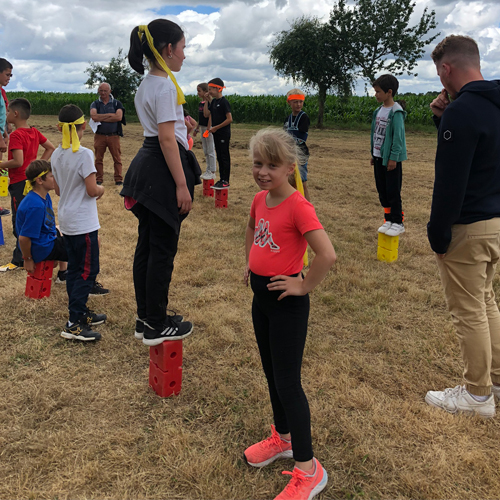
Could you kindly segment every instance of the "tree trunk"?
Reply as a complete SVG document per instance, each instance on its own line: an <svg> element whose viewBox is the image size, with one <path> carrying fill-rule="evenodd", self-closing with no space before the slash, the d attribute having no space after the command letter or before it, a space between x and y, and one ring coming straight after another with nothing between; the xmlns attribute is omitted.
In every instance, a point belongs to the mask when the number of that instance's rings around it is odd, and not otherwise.
<svg viewBox="0 0 500 500"><path fill-rule="evenodd" d="M317 127L319 128L323 128L324 107L326 99L327 89L325 86L319 86L318 99L318 118Z"/></svg>

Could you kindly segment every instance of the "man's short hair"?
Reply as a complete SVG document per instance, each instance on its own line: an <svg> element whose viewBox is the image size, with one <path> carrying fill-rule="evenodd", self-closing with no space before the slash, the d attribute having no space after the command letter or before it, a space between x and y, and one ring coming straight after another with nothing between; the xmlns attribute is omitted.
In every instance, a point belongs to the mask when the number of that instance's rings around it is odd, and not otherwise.
<svg viewBox="0 0 500 500"><path fill-rule="evenodd" d="M21 119L26 120L30 117L31 113L31 104L27 99L23 98L16 98L9 102L8 106L10 110L17 111Z"/></svg>
<svg viewBox="0 0 500 500"><path fill-rule="evenodd" d="M434 49L431 55L433 62L436 64L445 58L450 62L455 64L458 62L476 66L480 66L480 56L477 44L473 39L467 36L457 35L450 35L441 41Z"/></svg>
<svg viewBox="0 0 500 500"><path fill-rule="evenodd" d="M372 87L376 86L383 90L386 94L390 90L392 90L392 97L396 96L399 87L399 83L396 77L390 74L384 74L379 77L372 83Z"/></svg>
<svg viewBox="0 0 500 500"><path fill-rule="evenodd" d="M13 69L13 67L11 63L4 58L0 58L0 72L3 72L8 69Z"/></svg>
<svg viewBox="0 0 500 500"><path fill-rule="evenodd" d="M107 82L101 82L98 87L98 89L104 84L108 86L110 91L111 91L111 85Z"/></svg>
<svg viewBox="0 0 500 500"><path fill-rule="evenodd" d="M60 111L58 116L59 122L67 123L71 123L75 121L84 115L83 111L77 106L73 104L69 104L62 107ZM75 126L78 131L84 124L80 124Z"/></svg>

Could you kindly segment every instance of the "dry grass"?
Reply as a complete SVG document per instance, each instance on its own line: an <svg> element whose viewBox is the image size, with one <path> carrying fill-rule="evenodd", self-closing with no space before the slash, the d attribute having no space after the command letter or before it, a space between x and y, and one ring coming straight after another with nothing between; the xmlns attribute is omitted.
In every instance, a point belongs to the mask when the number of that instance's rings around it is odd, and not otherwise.
<svg viewBox="0 0 500 500"><path fill-rule="evenodd" d="M104 340L93 345L68 342L58 336L67 314L65 288L54 284L51 298L33 302L23 297L25 274L19 271L0 276L0 336L0 499L270 499L287 484L280 470L292 467L292 462L276 463L260 471L249 468L241 460L244 448L268 434L272 415L250 320L251 292L242 285L244 262L244 229L255 188L245 150L253 127L235 126L232 141L233 170L228 210L215 211L212 199L204 199L198 186L194 209L183 226L171 291L171 306L195 323L195 333L184 342L184 384L180 397L160 399L148 387L148 349L133 338L135 312L131 271L136 231L135 218L126 212L112 180L110 157L106 156L105 197L98 203L102 229L101 282L113 292L106 297L90 299L91 308L108 314L109 322L100 329ZM433 181L434 135L408 135L409 161L405 163L403 195L407 232L401 239L399 260L391 265L376 261L376 230L382 218L368 161L368 133L313 130L308 141L312 153L310 191L320 217L338 252L338 266L313 293L310 326L303 370L304 385L311 405L315 451L331 477L321 499L384 498L454 499L495 498L500 490L499 417L490 421L444 414L423 403L426 390L459 384L461 371L459 351L425 233ZM141 143L141 128L131 123L122 142L124 165L128 165ZM32 121L57 145L56 117L35 117ZM13 246L9 218L2 218L7 245L0 249L0 257L7 263ZM83 144L92 147L92 134L85 134ZM195 154L203 159L198 143Z"/></svg>

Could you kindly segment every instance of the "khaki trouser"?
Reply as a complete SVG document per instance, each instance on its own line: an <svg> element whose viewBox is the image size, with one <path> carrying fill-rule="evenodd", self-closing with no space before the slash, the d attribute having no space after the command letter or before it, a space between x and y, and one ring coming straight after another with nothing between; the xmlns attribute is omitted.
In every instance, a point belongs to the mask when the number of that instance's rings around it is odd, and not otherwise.
<svg viewBox="0 0 500 500"><path fill-rule="evenodd" d="M95 134L94 137L95 163L95 167L97 171L96 180L98 182L103 182L103 173L104 169L103 164L103 160L106 148L108 148L112 156L114 164L114 178L115 182L123 182L122 171L120 140L120 136L117 135L107 136L99 134Z"/></svg>
<svg viewBox="0 0 500 500"><path fill-rule="evenodd" d="M465 225L453 225L452 230L452 239L448 250L443 259L436 257L448 307L458 336L464 363L464 377L467 390L476 396L490 395L492 382L500 385L500 315L492 286L496 265L500 256L500 217Z"/></svg>

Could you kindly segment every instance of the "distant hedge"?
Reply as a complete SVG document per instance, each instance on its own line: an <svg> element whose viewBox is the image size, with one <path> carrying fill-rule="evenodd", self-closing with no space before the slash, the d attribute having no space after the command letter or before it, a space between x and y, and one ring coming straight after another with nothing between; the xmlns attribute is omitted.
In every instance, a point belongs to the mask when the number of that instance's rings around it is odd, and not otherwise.
<svg viewBox="0 0 500 500"><path fill-rule="evenodd" d="M226 96L231 105L233 118L236 123L268 123L281 124L290 111L285 96L262 95L258 96L242 96L234 94ZM374 97L362 96L354 96L344 99L337 96L327 96L324 118L325 125L338 125L345 124L370 123L373 112L378 105ZM32 103L33 114L48 115L57 115L62 106L70 103L78 105L88 115L90 104L96 99L96 95L89 93L69 93L39 92L8 92L8 98L25 97ZM397 100L403 99L406 103L407 118L406 123L410 125L431 125L431 113L429 105L438 92L431 93L423 94L402 94L397 96ZM304 109L310 117L312 125L316 122L318 114L318 99L316 95L306 97ZM198 97L194 95L186 95L186 106L192 117L197 118L198 102ZM129 102L123 102L128 118L136 115L133 103Z"/></svg>

